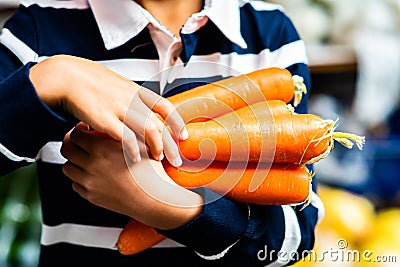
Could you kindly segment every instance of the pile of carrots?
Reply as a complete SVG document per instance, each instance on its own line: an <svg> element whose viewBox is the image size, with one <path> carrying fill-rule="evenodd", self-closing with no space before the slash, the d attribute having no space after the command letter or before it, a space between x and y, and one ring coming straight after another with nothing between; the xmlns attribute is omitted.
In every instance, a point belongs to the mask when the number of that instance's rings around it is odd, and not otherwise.
<svg viewBox="0 0 400 267"><path fill-rule="evenodd" d="M349 148L353 147L353 141L361 150L365 137L335 131L335 121L323 119L313 114L296 114L293 107L288 103L292 100L294 106L300 103L302 94L307 92L302 77L292 75L287 69L268 68L195 88L169 98L185 121L189 136L187 140L179 141L179 148L185 163L177 169L164 160L163 165L166 172L177 184L187 188L204 186L233 200L250 204L275 205L306 203L310 202L312 174L305 165L316 162L326 157L333 148L335 140ZM116 245L121 254L129 255L137 253L156 244L165 238L154 229L133 220L122 230Z"/></svg>

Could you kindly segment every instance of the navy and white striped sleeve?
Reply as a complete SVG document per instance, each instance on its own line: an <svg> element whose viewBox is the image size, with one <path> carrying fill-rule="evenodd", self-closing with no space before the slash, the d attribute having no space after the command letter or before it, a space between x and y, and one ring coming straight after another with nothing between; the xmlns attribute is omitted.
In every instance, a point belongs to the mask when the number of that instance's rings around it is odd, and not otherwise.
<svg viewBox="0 0 400 267"><path fill-rule="evenodd" d="M68 127L67 121L49 109L39 98L29 78L29 73L30 69L35 63L35 56L33 50L19 40L17 36L7 29L7 23L0 35L0 106L2 107L0 115L0 175L3 175L29 163L34 162L40 148L49 140L64 133ZM15 23L24 25L25 32L32 32L31 40L34 40L34 30L32 21L29 21L29 17L19 13L13 21Z"/></svg>

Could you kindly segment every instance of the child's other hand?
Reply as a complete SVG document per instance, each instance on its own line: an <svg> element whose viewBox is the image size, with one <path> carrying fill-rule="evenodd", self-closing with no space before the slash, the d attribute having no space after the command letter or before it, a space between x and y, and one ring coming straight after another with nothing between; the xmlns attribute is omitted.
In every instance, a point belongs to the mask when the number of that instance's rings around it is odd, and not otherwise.
<svg viewBox="0 0 400 267"><path fill-rule="evenodd" d="M148 225L162 229L170 229L178 227L188 222L200 213L202 201L201 197L195 193L175 184L165 172L161 163L148 158L144 144L139 143L142 153L142 160L137 163L125 160L120 142L89 131L89 126L81 122L69 133L65 136L61 150L62 155L68 160L63 167L63 171L73 182L73 189L83 197L94 204L119 213L127 215Z"/></svg>
<svg viewBox="0 0 400 267"><path fill-rule="evenodd" d="M85 122L95 129L109 135L118 141L122 140L132 161L140 161L140 156L137 135L141 136L149 147L154 159L161 160L164 152L166 157L174 166L182 164L177 145L164 123L162 119L169 125L176 139L186 139L187 135L183 120L177 112L172 103L151 91L140 86L93 61L71 56L59 55L45 60L32 67L30 73L30 78L39 96L45 104L56 111L61 110L69 113L78 119ZM161 120L156 113L162 117Z"/></svg>

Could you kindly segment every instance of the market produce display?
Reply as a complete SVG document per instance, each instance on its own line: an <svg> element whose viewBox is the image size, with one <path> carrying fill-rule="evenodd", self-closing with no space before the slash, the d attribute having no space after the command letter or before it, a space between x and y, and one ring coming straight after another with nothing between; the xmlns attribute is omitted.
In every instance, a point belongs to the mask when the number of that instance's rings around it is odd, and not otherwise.
<svg viewBox="0 0 400 267"><path fill-rule="evenodd" d="M215 83L202 86L169 98L187 123L189 138L184 141L179 141L180 152L185 159L183 166L176 168L163 161L165 172L178 184L187 188L204 186L238 202L262 204L304 204L303 207L310 202L312 173L307 170L306 164L318 161L326 157L333 148L335 140L351 149L353 142L361 149L364 143L364 138L353 134L335 132L335 121L323 119L313 114L296 114L289 102L293 101L294 105L298 104L306 90L301 77L293 76L285 69L272 68L258 71L245 75L229 78ZM164 238L152 228L144 226L133 220L121 232L116 245L120 253L128 255L137 253L158 243Z"/></svg>

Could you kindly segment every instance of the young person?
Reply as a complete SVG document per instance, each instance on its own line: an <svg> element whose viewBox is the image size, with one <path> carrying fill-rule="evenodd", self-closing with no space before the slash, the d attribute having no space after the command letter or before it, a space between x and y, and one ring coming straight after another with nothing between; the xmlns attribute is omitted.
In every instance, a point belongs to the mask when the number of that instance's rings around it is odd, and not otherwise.
<svg viewBox="0 0 400 267"><path fill-rule="evenodd" d="M314 243L314 228L324 209L314 192L311 205L301 211L295 206L265 206L236 203L222 196L215 201L208 202L217 195L203 187L194 192L181 188L161 188L163 192L177 189L175 196L193 207L188 209L164 206L145 196L131 180L122 156L121 143L90 134L88 125L113 137L129 146L128 154L132 160L132 174L162 185L160 177L154 176L144 164L157 162L149 158L138 159L139 147L136 137L143 136L153 159L160 160L163 151L170 162L179 166L180 160L172 136L163 134L163 126L152 111L167 119L176 137L186 138L182 121L167 102L134 83L140 84L165 97L190 89L200 84L266 67L281 67L303 77L308 88L310 84L304 45L291 22L279 6L259 1L186 1L182 0L144 1L72 0L68 1L46 0L22 0L20 8L6 24L0 36L0 102L2 107L0 139L1 149L0 162L2 175L35 160L37 160L43 219L41 242L40 266L76 265L105 266L263 266L279 266L292 263L297 257L289 257L292 253L310 250ZM137 255L123 256L115 248L115 243L121 230L132 216L157 228L170 239ZM63 154L68 161L59 152L64 135L80 120L87 124L80 124L64 138ZM296 112L306 112L307 102L304 98ZM145 122L149 115L154 126L148 128ZM72 170L83 171L92 175L80 175Z"/></svg>

